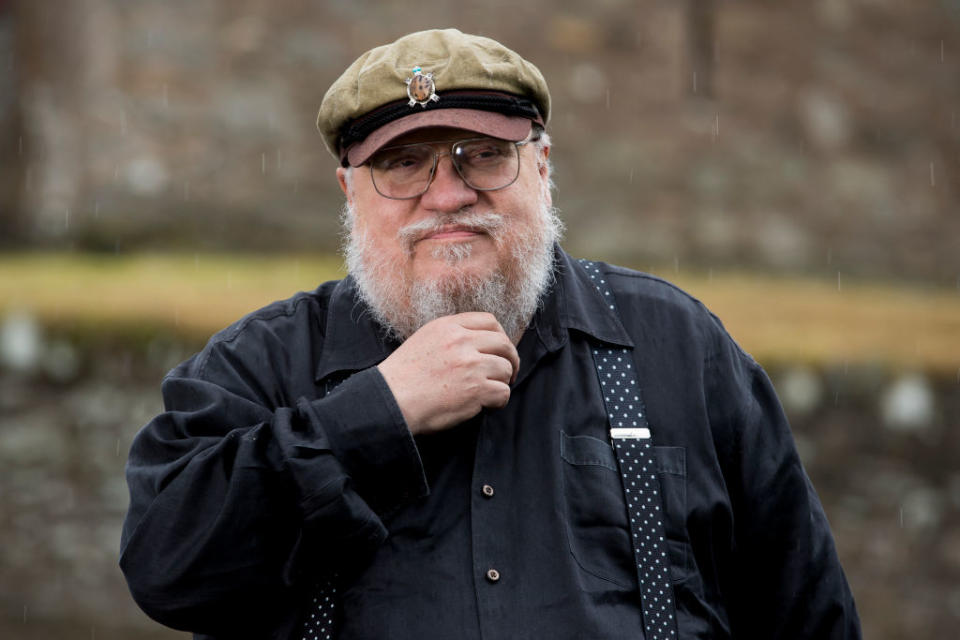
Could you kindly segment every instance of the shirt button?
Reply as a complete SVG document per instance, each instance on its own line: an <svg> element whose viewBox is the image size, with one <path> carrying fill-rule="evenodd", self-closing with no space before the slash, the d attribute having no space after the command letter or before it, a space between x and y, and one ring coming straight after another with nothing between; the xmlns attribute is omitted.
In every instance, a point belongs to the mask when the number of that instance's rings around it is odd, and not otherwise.
<svg viewBox="0 0 960 640"><path fill-rule="evenodd" d="M500 573L495 569L489 569L486 573L486 577L489 582L494 583L499 581L500 577Z"/></svg>
<svg viewBox="0 0 960 640"><path fill-rule="evenodd" d="M483 485L481 490L483 495L488 498L493 497L495 493L494 488L488 484Z"/></svg>

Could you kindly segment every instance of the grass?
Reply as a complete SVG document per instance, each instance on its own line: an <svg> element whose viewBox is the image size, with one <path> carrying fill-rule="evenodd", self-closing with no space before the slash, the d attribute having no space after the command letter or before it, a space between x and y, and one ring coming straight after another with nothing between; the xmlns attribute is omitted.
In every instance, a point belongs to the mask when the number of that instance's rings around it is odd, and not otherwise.
<svg viewBox="0 0 960 640"><path fill-rule="evenodd" d="M21 309L34 313L46 326L104 333L131 334L170 331L196 342L262 305L343 275L339 258L331 256L276 257L209 254L198 255L144 254L125 256L53 253L0 254L0 312ZM802 362L813 366L870 364L897 369L920 369L955 376L960 368L960 293L955 289L921 290L900 284L776 277L744 272L727 272L707 274L663 272L665 276L700 299L718 315L738 342L761 362Z"/></svg>

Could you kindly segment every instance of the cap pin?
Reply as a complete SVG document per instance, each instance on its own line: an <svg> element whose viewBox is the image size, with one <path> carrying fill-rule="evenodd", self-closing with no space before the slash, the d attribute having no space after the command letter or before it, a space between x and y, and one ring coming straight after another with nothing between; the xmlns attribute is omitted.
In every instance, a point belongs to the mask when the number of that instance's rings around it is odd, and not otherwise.
<svg viewBox="0 0 960 640"><path fill-rule="evenodd" d="M417 104L424 108L431 101L439 101L439 97L436 93L436 89L432 72L424 74L421 67L417 66L412 69L413 76L405 80L409 101L408 106L412 107Z"/></svg>

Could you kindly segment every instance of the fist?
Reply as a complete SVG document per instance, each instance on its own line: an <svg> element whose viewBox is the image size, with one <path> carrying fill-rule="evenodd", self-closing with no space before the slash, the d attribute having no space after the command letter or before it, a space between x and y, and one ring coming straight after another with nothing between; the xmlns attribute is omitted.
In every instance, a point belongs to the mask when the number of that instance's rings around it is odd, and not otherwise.
<svg viewBox="0 0 960 640"><path fill-rule="evenodd" d="M476 415L484 408L502 408L509 400L511 383L515 380L519 366L519 358L515 347L494 316L488 313L472 312L438 318L424 325L378 366L396 400L411 432L416 435L450 428Z"/></svg>

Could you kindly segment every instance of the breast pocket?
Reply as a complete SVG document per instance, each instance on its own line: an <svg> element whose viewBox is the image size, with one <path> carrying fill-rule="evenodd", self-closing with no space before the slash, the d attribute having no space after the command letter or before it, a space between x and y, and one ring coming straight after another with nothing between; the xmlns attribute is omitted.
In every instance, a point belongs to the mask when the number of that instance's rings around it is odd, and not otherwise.
<svg viewBox="0 0 960 640"><path fill-rule="evenodd" d="M592 575L626 588L634 588L637 583L636 565L632 551L626 505L614 451L608 442L589 436L570 436L561 431L561 456L565 464L563 473L569 545L571 553L580 567ZM672 577L676 583L687 576L690 551L685 529L686 499L686 481L685 449L681 447L654 447L665 517L664 524L668 543Z"/></svg>

